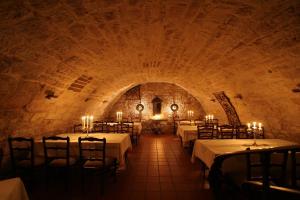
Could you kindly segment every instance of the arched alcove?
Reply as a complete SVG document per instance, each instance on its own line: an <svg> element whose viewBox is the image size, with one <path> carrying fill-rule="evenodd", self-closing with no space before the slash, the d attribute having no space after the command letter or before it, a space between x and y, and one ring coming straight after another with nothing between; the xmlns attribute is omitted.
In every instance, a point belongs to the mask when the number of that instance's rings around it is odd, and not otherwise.
<svg viewBox="0 0 300 200"><path fill-rule="evenodd" d="M129 89L114 100L112 101L111 105L108 105L107 109L104 114L102 118L113 120L117 111L122 111L125 119L134 120L139 120L139 113L136 109L136 105L140 103L144 105L144 109L142 113L142 119L150 119L156 115L160 115L160 117L164 119L171 120L172 118L172 111L170 107L175 101L179 106L179 108L177 113L181 119L187 119L187 110L194 110L195 114L195 118L199 119L204 117L205 112L200 102L187 91L180 87L174 84L163 82L150 82L148 83L139 84Z"/></svg>

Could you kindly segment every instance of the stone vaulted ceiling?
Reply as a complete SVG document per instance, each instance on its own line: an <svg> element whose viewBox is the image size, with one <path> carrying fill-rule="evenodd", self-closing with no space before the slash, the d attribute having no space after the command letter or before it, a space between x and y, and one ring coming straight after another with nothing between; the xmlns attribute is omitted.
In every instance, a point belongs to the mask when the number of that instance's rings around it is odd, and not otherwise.
<svg viewBox="0 0 300 200"><path fill-rule="evenodd" d="M224 111L214 99L213 92L225 91L235 107L242 121L256 120L264 122L269 136L299 138L300 128L300 0L294 0L104 0L0 0L0 130L6 134L31 134L38 135L64 129L77 121L82 114L89 112L99 117L113 100L135 85L148 82L164 82L173 83L187 90L199 100L206 112L214 114L226 123Z"/></svg>

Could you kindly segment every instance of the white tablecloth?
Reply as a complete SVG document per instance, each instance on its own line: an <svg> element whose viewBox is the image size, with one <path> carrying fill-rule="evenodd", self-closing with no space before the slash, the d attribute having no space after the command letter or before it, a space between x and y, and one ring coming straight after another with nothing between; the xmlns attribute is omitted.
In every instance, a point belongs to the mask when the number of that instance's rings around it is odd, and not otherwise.
<svg viewBox="0 0 300 200"><path fill-rule="evenodd" d="M197 126L193 125L179 125L177 129L177 135L181 137L182 139L183 146L187 146L189 141L194 140L198 138L197 130Z"/></svg>
<svg viewBox="0 0 300 200"><path fill-rule="evenodd" d="M132 146L129 134L125 134L105 133L92 133L88 135L89 137L102 138L106 138L106 156L109 156L117 158L120 164L121 168L125 167L125 153L127 150L132 148ZM87 135L88 134L78 133L64 133L66 134L62 134L56 135L62 137L67 137L67 135L70 139L70 156L72 156L78 158L79 156L79 151L78 138L81 137L86 137ZM36 155L39 155L44 156L43 151L43 144L41 140L37 140L36 143L35 149L36 151Z"/></svg>
<svg viewBox="0 0 300 200"><path fill-rule="evenodd" d="M278 139L258 139L257 142L258 146L250 146L252 145L254 140L252 139L217 139L213 140L196 140L193 151L192 156L192 161L193 163L195 158L199 158L201 161L205 163L209 169L212 165L216 156L229 153L246 150L246 148L250 147L250 149L259 149L279 147L294 145L300 145L296 143L289 141Z"/></svg>
<svg viewBox="0 0 300 200"><path fill-rule="evenodd" d="M20 178L11 178L13 179L8 179L0 181L0 200L29 200L26 190L22 181Z"/></svg>

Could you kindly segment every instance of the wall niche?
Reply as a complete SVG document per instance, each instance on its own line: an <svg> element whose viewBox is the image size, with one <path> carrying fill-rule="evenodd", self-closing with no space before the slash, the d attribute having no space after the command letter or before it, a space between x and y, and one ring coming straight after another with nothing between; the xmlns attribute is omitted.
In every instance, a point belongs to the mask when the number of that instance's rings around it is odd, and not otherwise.
<svg viewBox="0 0 300 200"><path fill-rule="evenodd" d="M142 120L148 120L153 118L156 114L160 115L162 119L172 121L173 117L172 112L170 106L174 103L178 104L179 108L177 112L178 119L188 119L187 112L189 110L193 110L195 119L203 118L206 115L199 101L186 91L182 88L174 84L158 82L156 83L147 83L136 86L130 89L121 96L114 104L109 106L109 110L105 110L103 117L106 120L115 120L117 111L123 111L123 119L126 120L139 121L140 118L139 113L136 109L136 107L139 103L143 104L144 108L142 112Z"/></svg>

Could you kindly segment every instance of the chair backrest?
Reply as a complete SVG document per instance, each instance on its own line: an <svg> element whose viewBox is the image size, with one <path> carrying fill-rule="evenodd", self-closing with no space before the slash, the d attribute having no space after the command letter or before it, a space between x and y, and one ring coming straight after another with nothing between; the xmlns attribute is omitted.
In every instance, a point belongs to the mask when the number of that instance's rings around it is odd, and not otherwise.
<svg viewBox="0 0 300 200"><path fill-rule="evenodd" d="M197 127L198 139L213 139L213 127L200 126L198 125Z"/></svg>
<svg viewBox="0 0 300 200"><path fill-rule="evenodd" d="M15 171L17 163L17 162L25 160L31 161L30 162L32 168L34 165L34 142L33 138L17 137L8 137L8 141L9 145L10 153L12 167Z"/></svg>
<svg viewBox="0 0 300 200"><path fill-rule="evenodd" d="M81 163L83 163L86 161L99 161L103 163L103 165L105 165L106 147L106 138L101 139L92 137L87 137L83 138L79 137L78 139L79 147L79 158Z"/></svg>
<svg viewBox="0 0 300 200"><path fill-rule="evenodd" d="M132 125L125 123L118 123L120 124L115 124L114 127L114 132L117 133L132 133L133 131L133 125Z"/></svg>
<svg viewBox="0 0 300 200"><path fill-rule="evenodd" d="M291 184L293 188L298 188L300 187L299 183L300 179L300 148L296 149L293 149L291 152L291 180Z"/></svg>
<svg viewBox="0 0 300 200"><path fill-rule="evenodd" d="M116 133L117 132L117 128L116 125L120 124L118 122L114 122L110 121L111 122L106 122L106 128L105 132L110 133L108 132L112 132Z"/></svg>
<svg viewBox="0 0 300 200"><path fill-rule="evenodd" d="M134 131L134 122L130 121L125 121L121 123L123 124L122 125L121 129L122 127L122 132L124 133L128 133L132 135Z"/></svg>
<svg viewBox="0 0 300 200"><path fill-rule="evenodd" d="M98 122L94 122L93 128L92 132L99 132L103 133L108 132L108 130L107 123L105 122L96 121Z"/></svg>
<svg viewBox="0 0 300 200"><path fill-rule="evenodd" d="M208 127L212 127L213 129L217 129L218 127L218 123L219 125L218 120L219 119L212 119L214 120L205 121L205 126Z"/></svg>
<svg viewBox="0 0 300 200"><path fill-rule="evenodd" d="M73 126L73 131L74 133L83 132L82 128L82 124L77 124Z"/></svg>
<svg viewBox="0 0 300 200"><path fill-rule="evenodd" d="M250 167L257 167L262 176L259 181L263 184L260 190L263 194L264 199L269 199L269 193L271 185L271 181L273 181L279 185L286 185L285 183L275 182L277 180L282 178L282 173L277 172L273 173L274 168L279 168L284 174L286 165L286 157L290 151L299 151L300 147L299 145L291 145L293 146L277 147L266 149L255 149L251 150L249 149L242 151L232 153L228 153L217 156L214 160L214 162L210 169L209 176L208 178L210 186L215 196L215 199L222 199L225 197L221 195L225 192L221 190L222 186L225 182L226 178L225 179L222 170L222 168L224 161L230 158L238 156L244 156L248 157L246 162L249 162L248 158L256 157L255 161L259 161L256 166L255 163L250 163L252 164L247 163L247 171L246 178L251 182L252 173L249 176L249 169L253 169ZM279 161L275 158L279 156L284 160ZM276 176L272 176L275 174Z"/></svg>
<svg viewBox="0 0 300 200"><path fill-rule="evenodd" d="M249 138L248 127L245 125L239 125L241 126L237 126L236 129L236 138L239 139L247 139Z"/></svg>
<svg viewBox="0 0 300 200"><path fill-rule="evenodd" d="M66 159L67 163L67 166L69 166L69 151L70 141L69 137L61 137L55 136L45 137L44 135L43 140L44 149L45 163L47 164L53 160L56 159Z"/></svg>
<svg viewBox="0 0 300 200"><path fill-rule="evenodd" d="M223 125L219 127L220 133L220 138L223 139L233 139L234 137L234 130L233 126L229 125Z"/></svg>
<svg viewBox="0 0 300 200"><path fill-rule="evenodd" d="M263 167L267 167L268 168L269 177L270 181L274 181L279 183L281 184L285 181L287 164L288 155L288 151L284 150L277 150L279 151L274 151L269 154L268 153L269 158L266 158L266 154L262 153L260 153L246 154L247 172L247 180L250 181L262 181L264 176L262 171ZM246 149L249 150L251 149ZM267 161L265 160L268 159ZM267 162L267 166L266 165Z"/></svg>

